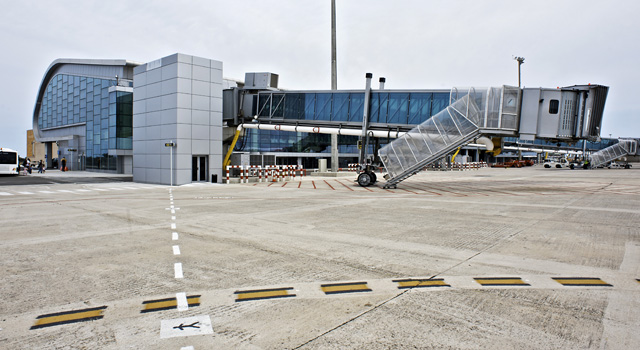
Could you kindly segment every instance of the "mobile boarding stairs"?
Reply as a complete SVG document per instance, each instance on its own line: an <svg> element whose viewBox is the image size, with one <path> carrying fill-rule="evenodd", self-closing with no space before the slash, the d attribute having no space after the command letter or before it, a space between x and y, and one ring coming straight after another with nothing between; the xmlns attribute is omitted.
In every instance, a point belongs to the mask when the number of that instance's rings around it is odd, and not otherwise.
<svg viewBox="0 0 640 350"><path fill-rule="evenodd" d="M522 89L515 87L452 89L449 106L442 111L380 149L378 153L387 173L384 188L395 188L397 184L415 174L458 148L478 139L482 136L519 137L524 140L545 139L566 142L574 142L580 139L594 140L599 136L600 128L608 87L597 85L583 85L557 89ZM593 163L605 161L631 147L621 142L618 147L600 155L593 154ZM375 174L368 179L366 168L357 180L362 187L375 183Z"/></svg>

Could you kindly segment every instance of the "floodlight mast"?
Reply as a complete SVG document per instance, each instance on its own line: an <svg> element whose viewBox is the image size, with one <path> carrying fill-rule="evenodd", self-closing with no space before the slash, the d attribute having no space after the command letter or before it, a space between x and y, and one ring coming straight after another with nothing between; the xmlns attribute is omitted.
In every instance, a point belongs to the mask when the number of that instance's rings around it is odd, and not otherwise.
<svg viewBox="0 0 640 350"><path fill-rule="evenodd" d="M513 58L518 62L518 86L520 89L521 85L521 70L520 66L524 63L525 58L517 56Z"/></svg>

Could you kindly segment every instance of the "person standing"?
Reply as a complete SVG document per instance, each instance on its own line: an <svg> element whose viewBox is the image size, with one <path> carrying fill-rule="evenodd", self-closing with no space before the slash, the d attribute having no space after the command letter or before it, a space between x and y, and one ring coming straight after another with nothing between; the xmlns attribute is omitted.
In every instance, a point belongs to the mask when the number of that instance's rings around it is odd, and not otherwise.
<svg viewBox="0 0 640 350"><path fill-rule="evenodd" d="M66 171L66 159L64 156L61 161L61 171Z"/></svg>
<svg viewBox="0 0 640 350"><path fill-rule="evenodd" d="M43 166L43 162L41 159L38 164L38 173L43 173L44 171Z"/></svg>

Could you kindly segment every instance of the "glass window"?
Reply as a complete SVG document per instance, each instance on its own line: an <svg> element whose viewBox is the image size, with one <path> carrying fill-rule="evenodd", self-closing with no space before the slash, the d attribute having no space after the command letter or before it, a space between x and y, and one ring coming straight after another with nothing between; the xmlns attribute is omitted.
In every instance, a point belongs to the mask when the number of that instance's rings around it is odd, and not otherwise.
<svg viewBox="0 0 640 350"><path fill-rule="evenodd" d="M389 104L388 111L387 123L394 124L407 124L408 107L409 97L409 93L389 93Z"/></svg>
<svg viewBox="0 0 640 350"><path fill-rule="evenodd" d="M271 116L274 118L283 118L284 114L284 95L282 94L272 94Z"/></svg>
<svg viewBox="0 0 640 350"><path fill-rule="evenodd" d="M284 94L285 98L284 105L285 103L284 116L285 119L304 119L304 111L305 105L304 98L304 94L291 93L289 94Z"/></svg>
<svg viewBox="0 0 640 350"><path fill-rule="evenodd" d="M259 94L258 112L256 113L261 117L268 117L270 112L271 94Z"/></svg>
<svg viewBox="0 0 640 350"><path fill-rule="evenodd" d="M448 106L449 102L449 93L433 93L433 97L431 109L431 116L433 116L443 110Z"/></svg>
<svg viewBox="0 0 640 350"><path fill-rule="evenodd" d="M304 119L308 120L312 120L314 119L316 103L316 94L310 94L312 93L308 94L304 94L305 98L305 112Z"/></svg>
<svg viewBox="0 0 640 350"><path fill-rule="evenodd" d="M331 120L336 121L348 121L349 101L349 93L333 93L333 107Z"/></svg>
<svg viewBox="0 0 640 350"><path fill-rule="evenodd" d="M425 121L430 117L431 103L432 93L413 93L410 95L409 114L408 124L413 125L420 124Z"/></svg>
<svg viewBox="0 0 640 350"><path fill-rule="evenodd" d="M388 102L389 94L387 93L372 93L371 100L371 105L370 112L371 110L370 123L385 123L387 119Z"/></svg>
<svg viewBox="0 0 640 350"><path fill-rule="evenodd" d="M332 98L331 93L317 93L316 96L316 112L314 120L324 120L328 121L331 120L331 108Z"/></svg>
<svg viewBox="0 0 640 350"><path fill-rule="evenodd" d="M362 121L364 110L363 111L364 105L364 93L351 93L350 96L349 117L349 121L360 122Z"/></svg>
<svg viewBox="0 0 640 350"><path fill-rule="evenodd" d="M559 110L559 100L552 99L549 103L549 114L558 114Z"/></svg>

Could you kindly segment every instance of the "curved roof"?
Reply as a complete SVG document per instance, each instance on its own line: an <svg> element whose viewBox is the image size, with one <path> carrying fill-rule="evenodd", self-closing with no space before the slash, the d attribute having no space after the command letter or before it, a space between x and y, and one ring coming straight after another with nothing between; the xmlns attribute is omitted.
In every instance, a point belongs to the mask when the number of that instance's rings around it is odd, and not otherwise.
<svg viewBox="0 0 640 350"><path fill-rule="evenodd" d="M40 131L38 128L37 118L40 111L41 101L45 92L48 83L59 70L63 66L68 65L96 67L135 67L140 65L140 63L135 62L122 59L69 59L63 58L54 60L46 70L39 87L33 114L33 124L34 136L39 139L40 135Z"/></svg>

